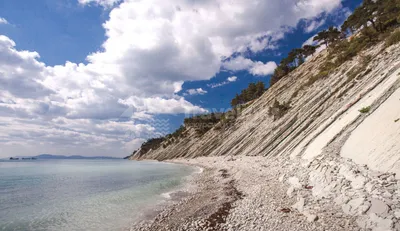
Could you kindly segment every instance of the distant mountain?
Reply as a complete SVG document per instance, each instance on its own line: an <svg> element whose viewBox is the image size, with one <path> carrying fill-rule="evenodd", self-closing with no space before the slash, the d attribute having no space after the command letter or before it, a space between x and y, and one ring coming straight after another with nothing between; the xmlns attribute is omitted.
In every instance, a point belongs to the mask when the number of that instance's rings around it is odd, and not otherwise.
<svg viewBox="0 0 400 231"><path fill-rule="evenodd" d="M42 155L34 156L33 157L33 158L40 159L122 159L120 158L111 157L101 156L88 157L76 155L68 156L58 155L44 154L40 154Z"/></svg>

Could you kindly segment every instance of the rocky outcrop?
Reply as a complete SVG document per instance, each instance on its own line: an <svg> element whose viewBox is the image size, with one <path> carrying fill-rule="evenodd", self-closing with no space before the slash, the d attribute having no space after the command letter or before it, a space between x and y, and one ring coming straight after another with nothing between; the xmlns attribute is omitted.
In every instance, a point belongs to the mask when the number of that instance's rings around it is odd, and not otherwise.
<svg viewBox="0 0 400 231"><path fill-rule="evenodd" d="M318 219L318 215L313 213L313 208L325 200L334 201L345 214L354 216L358 225L363 229L382 230L400 230L400 148L400 44L385 48L384 44L380 44L364 51L358 56L330 72L328 76L316 78L327 57L327 51L322 52L309 60L297 69L282 79L244 110L241 115L227 126L221 126L222 121L203 135L190 128L185 129L182 136L168 143L141 155L133 155L130 159L153 159L162 160L178 158L193 158L203 156L245 155L253 156L277 157L288 160L292 166L291 175L282 175L279 180L288 184L287 196L297 198L297 202L292 207L305 215L310 222ZM279 102L285 104L285 113L271 113L271 108Z"/></svg>
<svg viewBox="0 0 400 231"><path fill-rule="evenodd" d="M281 180L288 185L288 196L292 198L298 198L298 202L291 206L305 216L311 219L310 214L316 215L317 208L334 201L337 206L340 207L344 214L354 217L356 223L364 230L398 230L400 226L398 215L400 208L400 181L395 178L395 174L377 172L370 169L366 166L359 165L349 159L345 159L333 154L322 156L311 161L300 159L291 164L290 171L294 175L288 174L281 176ZM338 150L330 150L333 152Z"/></svg>
<svg viewBox="0 0 400 231"><path fill-rule="evenodd" d="M323 149L341 134L352 131L352 125L361 122L384 102L399 85L400 50L399 45L385 49L383 43L363 52L352 60L344 63L327 76L310 83L310 79L316 76L326 59L327 52L325 51L314 57L270 88L265 94L245 109L242 113L230 126L220 128L219 124L203 135L196 134L192 128L186 129L184 136L173 140L169 146L161 145L158 149L150 151L141 157L133 156L132 159L156 159L161 160L186 157L233 155L290 156L297 158L311 159L322 154ZM288 109L279 119L269 113L270 109L277 101L288 104ZM363 114L358 111L365 106L371 106L371 111L367 114ZM366 62L364 57L369 57L370 61Z"/></svg>

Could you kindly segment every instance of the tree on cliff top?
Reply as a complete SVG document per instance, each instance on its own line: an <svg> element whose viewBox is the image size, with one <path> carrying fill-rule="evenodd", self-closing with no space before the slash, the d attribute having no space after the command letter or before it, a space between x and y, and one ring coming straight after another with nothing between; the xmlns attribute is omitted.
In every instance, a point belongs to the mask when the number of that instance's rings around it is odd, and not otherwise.
<svg viewBox="0 0 400 231"><path fill-rule="evenodd" d="M331 44L341 39L342 35L341 37L342 33L336 28L331 26L328 30L325 30L318 33L317 36L314 37L313 41L321 42L325 44L327 47Z"/></svg>
<svg viewBox="0 0 400 231"><path fill-rule="evenodd" d="M353 33L358 30L362 28L366 28L370 25L377 32L384 32L390 27L400 24L400 0L364 0L363 4L354 11L342 25L342 31L346 33L350 30L352 34Z"/></svg>
<svg viewBox="0 0 400 231"><path fill-rule="evenodd" d="M260 97L265 91L265 86L263 82L260 81L256 83L250 83L247 88L242 90L241 93L242 94L236 94L236 96L232 99L231 104L232 107L234 108L239 105L244 104Z"/></svg>

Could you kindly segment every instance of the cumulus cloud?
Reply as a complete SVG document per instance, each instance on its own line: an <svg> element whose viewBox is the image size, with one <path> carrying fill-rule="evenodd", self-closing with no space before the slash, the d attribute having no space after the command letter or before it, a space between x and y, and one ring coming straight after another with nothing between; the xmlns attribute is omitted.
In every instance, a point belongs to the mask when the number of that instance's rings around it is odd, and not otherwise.
<svg viewBox="0 0 400 231"><path fill-rule="evenodd" d="M223 67L227 70L233 71L237 71L246 70L253 75L258 76L265 76L269 75L273 73L277 66L278 65L274 62L269 62L265 63L258 61L253 61L249 59L245 58L241 56L236 57L228 60L223 63Z"/></svg>
<svg viewBox="0 0 400 231"><path fill-rule="evenodd" d="M118 101L123 104L134 108L138 111L144 111L153 114L175 114L179 113L192 114L205 113L208 111L200 107L195 106L187 101L182 97L178 97L171 99L166 99L158 97L150 98L141 98L136 96L132 96L125 100Z"/></svg>
<svg viewBox="0 0 400 231"><path fill-rule="evenodd" d="M154 132L154 128L148 125L141 124L137 125L131 122L96 121L83 119L73 120L58 117L47 121L41 120L6 118L8 117L0 117L0 124L6 125L6 129L0 130L0 139L2 143L2 153L9 154L17 152L18 155L32 155L42 153L67 154L74 154L113 155L123 156L132 151L124 148L137 137L147 137ZM122 149L117 147L123 147Z"/></svg>
<svg viewBox="0 0 400 231"><path fill-rule="evenodd" d="M209 93L201 88L196 88L198 89L188 89L184 95L203 95Z"/></svg>
<svg viewBox="0 0 400 231"><path fill-rule="evenodd" d="M255 62L242 57L230 59L233 54L242 54L247 51L258 52L268 49L276 49L276 41L282 38L286 28L294 26L302 19L312 19L324 12L331 12L341 7L341 0L318 0L258 1L251 4L241 0L226 1L222 0L209 1L165 0L79 0L79 3L88 7L94 4L110 7L109 17L103 25L105 32L105 41L99 49L88 55L86 64L67 62L63 65L49 66L39 61L38 52L19 50L14 42L6 36L0 36L0 122L5 128L0 136L6 143L6 151L10 153L22 152L18 145L26 140L27 146L37 144L37 150L45 151L70 150L72 146L91 144L86 146L100 145L107 151L106 146L121 150L120 147L135 146L137 141L156 130L152 125L136 123L137 118L149 119L158 114L191 113L203 113L207 110L188 102L184 97L180 97L175 94L181 91L184 81L209 80L223 68L230 70L246 70L256 75L266 75L274 68L272 63ZM132 130L136 137L122 135L127 129ZM89 154L87 149L76 147L77 152ZM132 111L128 117L121 117L128 109ZM56 149L58 143L64 148ZM24 134L18 132L25 129Z"/></svg>
<svg viewBox="0 0 400 231"><path fill-rule="evenodd" d="M0 24L9 24L7 20L4 18L0 17Z"/></svg>
<svg viewBox="0 0 400 231"><path fill-rule="evenodd" d="M304 28L304 32L309 33L313 32L314 31L324 25L326 21L325 19L319 19L321 20L316 19L316 20L307 21L306 23L306 27Z"/></svg>
<svg viewBox="0 0 400 231"><path fill-rule="evenodd" d="M256 62L249 71L252 74L256 76L265 76L273 74L275 69L277 68L277 64L274 62L269 62L265 63L261 62Z"/></svg>
<svg viewBox="0 0 400 231"><path fill-rule="evenodd" d="M5 36L0 35L0 90L9 92L17 97L26 98L34 98L46 96L52 92L52 91L41 84L40 82L44 77L42 72L45 66L44 64L37 61L36 59L39 58L39 54L35 52L23 51L19 51L15 50L15 42Z"/></svg>
<svg viewBox="0 0 400 231"><path fill-rule="evenodd" d="M147 140L140 138L136 138L131 141L126 143L125 146L126 150L135 151L133 150L137 150L141 147L141 143L142 144Z"/></svg>
<svg viewBox="0 0 400 231"><path fill-rule="evenodd" d="M141 1L125 1L111 11L109 20L104 23L107 39L103 45L103 49L90 55L87 59L100 70L111 73L120 81L127 82L130 89L135 95L142 94L147 96L156 94L161 95L170 94L172 89L176 89L177 83L196 80L207 80L214 76L220 69L221 63L221 57L230 57L233 53L244 51L248 49L259 51L270 45L269 41L278 39L282 37L282 26L295 26L300 19L317 17L321 12L329 12L339 7L341 0L306 0L300 1L294 0L283 2L260 1L253 4L237 0L227 2L222 0L210 1L192 1L176 0L172 1L156 0L143 0Z"/></svg>
<svg viewBox="0 0 400 231"><path fill-rule="evenodd" d="M177 98L172 94L181 86L181 82L171 88L171 98L165 99L160 97L144 98L137 97L132 100L124 90L119 90L114 83L114 76L109 76L96 72L90 65L77 64L68 62L62 66L47 66L37 60L40 56L35 52L16 50L14 41L5 36L0 36L0 123L5 128L0 136L7 150L12 150L24 153L34 149L19 149L20 142L26 142L26 146L33 145L39 141L43 143L43 153L52 151L52 146L57 144L62 150L72 146L84 145L88 147L86 143L94 143L108 150L105 146L109 145L116 148L130 146L132 140L157 135L156 130L151 124L136 124L135 120L151 119L153 114L195 113L207 111L188 102L183 98ZM120 118L124 118L122 114L126 111L129 106L132 110L132 114L128 118L127 122L115 122ZM135 102L129 105L125 102ZM32 123L32 121L39 121L39 123ZM80 148L75 149L78 153ZM122 151L119 149L120 156Z"/></svg>
<svg viewBox="0 0 400 231"><path fill-rule="evenodd" d="M231 82L235 82L237 79L237 77L235 76L231 76L233 77L229 77L228 76L227 81Z"/></svg>
<svg viewBox="0 0 400 231"><path fill-rule="evenodd" d="M231 59L224 62L222 67L228 70L235 71L247 70L251 68L254 64L254 63L252 60L245 58L242 56L238 56L236 57Z"/></svg>

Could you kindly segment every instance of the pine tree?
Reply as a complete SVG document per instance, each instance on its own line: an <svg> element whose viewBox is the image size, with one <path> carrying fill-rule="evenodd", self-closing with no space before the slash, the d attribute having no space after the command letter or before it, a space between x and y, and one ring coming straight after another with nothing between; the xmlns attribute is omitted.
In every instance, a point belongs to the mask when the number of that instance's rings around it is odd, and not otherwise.
<svg viewBox="0 0 400 231"><path fill-rule="evenodd" d="M328 48L330 43L331 44L341 39L342 35L342 34L337 28L333 27L329 27L329 28L330 29L319 32L316 37L314 37L313 41L321 42L325 44Z"/></svg>
<svg viewBox="0 0 400 231"><path fill-rule="evenodd" d="M304 46L303 47L303 48L305 56L308 56L306 57L313 55L316 51L317 47L315 46L310 45L306 45Z"/></svg>

